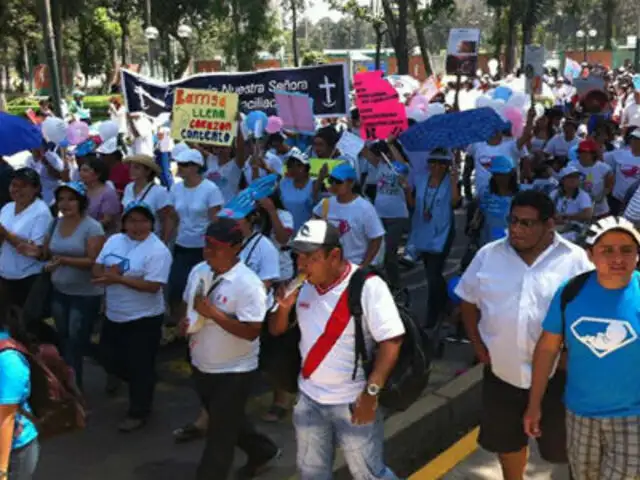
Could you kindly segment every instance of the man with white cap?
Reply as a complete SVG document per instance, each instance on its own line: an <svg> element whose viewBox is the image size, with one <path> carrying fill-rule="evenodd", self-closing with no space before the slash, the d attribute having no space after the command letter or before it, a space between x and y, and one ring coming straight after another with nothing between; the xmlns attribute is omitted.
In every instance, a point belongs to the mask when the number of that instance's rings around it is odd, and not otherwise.
<svg viewBox="0 0 640 480"><path fill-rule="evenodd" d="M299 382L300 395L293 416L297 442L297 465L301 480L331 479L336 446L341 447L352 478L397 480L396 476L383 462L383 418L378 406L378 396L397 360L405 330L389 288L379 277L373 276L365 280L361 299L363 312L362 323L367 351L373 353L374 344L377 348L373 368L368 377L360 363L354 372L354 354L356 347L355 327L348 306L348 284L358 267L345 258L338 228L324 220L311 219L302 226L291 243L291 247L297 254L298 271L307 277L300 291L285 297L282 291L278 298L278 308L269 322L270 332L275 335L284 333L289 328L289 315L295 306L301 335L300 348L302 367Z"/></svg>

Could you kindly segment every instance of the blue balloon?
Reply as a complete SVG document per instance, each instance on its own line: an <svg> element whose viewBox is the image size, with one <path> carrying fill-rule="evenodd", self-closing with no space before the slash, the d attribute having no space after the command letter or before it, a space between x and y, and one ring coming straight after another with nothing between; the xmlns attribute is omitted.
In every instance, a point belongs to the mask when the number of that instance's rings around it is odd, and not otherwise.
<svg viewBox="0 0 640 480"><path fill-rule="evenodd" d="M68 147L70 144L68 139L66 138L65 137L58 145L59 147L64 148Z"/></svg>
<svg viewBox="0 0 640 480"><path fill-rule="evenodd" d="M261 137L267 124L268 116L262 111L254 110L247 115L245 119L245 124L248 131L252 134L256 134L256 127L259 123L260 125L258 133L258 137Z"/></svg>
<svg viewBox="0 0 640 480"><path fill-rule="evenodd" d="M505 102L509 100L513 93L512 89L508 87L504 86L499 86L494 90L493 94L493 98L496 99L504 100Z"/></svg>
<svg viewBox="0 0 640 480"><path fill-rule="evenodd" d="M579 160L578 153L578 145L575 145L569 149L568 154L569 161L573 162L577 162Z"/></svg>

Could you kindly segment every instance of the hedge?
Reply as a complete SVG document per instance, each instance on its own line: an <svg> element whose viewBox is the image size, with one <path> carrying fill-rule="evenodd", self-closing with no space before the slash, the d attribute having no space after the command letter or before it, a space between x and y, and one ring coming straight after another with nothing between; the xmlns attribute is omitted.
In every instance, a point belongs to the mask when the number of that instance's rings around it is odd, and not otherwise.
<svg viewBox="0 0 640 480"><path fill-rule="evenodd" d="M85 107L91 109L92 119L95 120L104 120L109 118L108 108L109 104L109 99L113 97L111 95L107 96L89 96L85 97L84 102ZM39 106L38 102L42 97L18 97L8 102L7 109L8 113L23 116L30 107L36 112ZM72 99L67 97L67 102L70 103Z"/></svg>

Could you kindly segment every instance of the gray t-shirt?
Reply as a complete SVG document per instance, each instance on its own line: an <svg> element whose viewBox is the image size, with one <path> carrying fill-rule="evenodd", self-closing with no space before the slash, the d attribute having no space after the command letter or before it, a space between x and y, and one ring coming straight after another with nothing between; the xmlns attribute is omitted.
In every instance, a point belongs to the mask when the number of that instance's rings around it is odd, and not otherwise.
<svg viewBox="0 0 640 480"><path fill-rule="evenodd" d="M104 235L104 230L99 222L87 215L80 223L69 237L60 236L60 221L57 222L49 243L49 249L52 256L83 257L87 256L87 242L89 238ZM67 295L90 296L102 295L104 291L103 287L91 283L91 270L61 265L52 272L52 284L60 292Z"/></svg>

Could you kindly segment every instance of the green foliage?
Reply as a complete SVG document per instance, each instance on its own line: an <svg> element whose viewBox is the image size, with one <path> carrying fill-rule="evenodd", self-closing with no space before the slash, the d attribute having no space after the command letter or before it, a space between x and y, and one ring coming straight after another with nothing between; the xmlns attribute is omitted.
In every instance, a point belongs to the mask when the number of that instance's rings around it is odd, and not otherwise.
<svg viewBox="0 0 640 480"><path fill-rule="evenodd" d="M301 66L311 66L321 64L326 62L326 59L322 53L323 52L310 50L303 52L301 62Z"/></svg>

